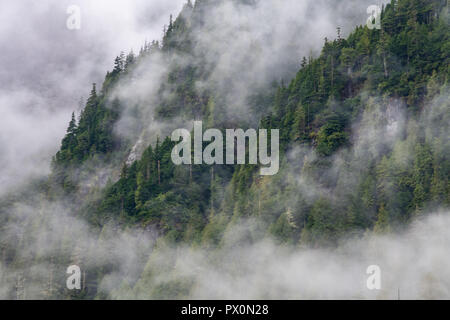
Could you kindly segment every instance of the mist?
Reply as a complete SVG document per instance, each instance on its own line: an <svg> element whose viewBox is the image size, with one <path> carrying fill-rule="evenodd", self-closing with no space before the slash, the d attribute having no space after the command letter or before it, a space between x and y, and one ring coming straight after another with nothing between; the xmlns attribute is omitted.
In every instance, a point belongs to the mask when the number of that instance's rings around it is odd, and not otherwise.
<svg viewBox="0 0 450 320"><path fill-rule="evenodd" d="M158 1L126 0L104 1L63 1L49 0L36 2L31 0L17 1L5 1L1 2L0 21L0 45L2 49L2 59L0 71L0 147L2 151L0 158L0 196L32 180L49 174L51 157L56 153L73 111L79 114L94 82L101 84L107 71L112 69L115 56L133 49L136 53L146 40L161 39L163 30L163 25L167 23L170 15L178 13L185 0ZM69 30L66 25L68 17L67 8L71 5L78 5L81 11L81 28L77 30Z"/></svg>
<svg viewBox="0 0 450 320"><path fill-rule="evenodd" d="M152 294L153 288L179 281L194 282L191 294L180 298L197 299L397 299L448 299L450 295L449 267L450 261L447 254L450 239L446 231L450 225L449 212L436 212L427 218L416 221L403 234L382 236L368 235L362 239L345 241L337 250L321 249L295 249L277 245L270 238L250 245L229 245L242 235L242 229L251 228L253 221L231 230L228 234L223 248L217 252L211 252L194 249L180 248L158 252L158 258L152 259L146 270L149 274L153 271L165 268L166 272L160 272L149 281L143 280L137 284L134 292L125 291L114 297L123 298L127 296L144 299L155 298ZM379 266L381 271L381 289L371 291L367 285L370 274L366 270L373 265ZM166 261L174 261L168 269Z"/></svg>
<svg viewBox="0 0 450 320"><path fill-rule="evenodd" d="M108 271L98 284L98 295L115 299L156 299L167 298L200 299L450 299L450 259L448 255L450 218L448 210L436 208L423 211L411 220L403 230L381 234L369 231L340 238L335 247L312 248L296 245L282 245L269 235L262 233L257 220L245 218L229 225L219 247L215 249L169 244L162 240L157 230L151 227L121 227L112 222L102 227L101 233L76 214L77 208L65 201L51 202L37 196L15 206L3 219L0 243L17 251L20 257L14 266L0 266L0 298L10 298L16 291L18 281L27 274L24 298L41 299L49 297L49 286L55 291L64 291L66 267L72 264L80 265L87 274L86 287L92 286L90 270L101 267ZM319 197L329 196L331 201L337 204L340 196L353 191L363 175L368 159L379 158L389 149L403 166L411 166L411 150L407 146L424 133L427 140L437 135L435 128L448 117L448 93L444 90L441 95L431 101L418 120L423 130L417 130L415 122L407 119L401 102L392 101L385 105L375 98L368 98L367 103L372 104L355 125L352 132L353 146L342 150L335 155L329 169L321 172L321 181L341 180L344 188L337 193L322 188L319 183L314 184L306 170L299 170L314 154L313 149L293 150L283 174L293 178L296 187L294 195L300 193L312 202ZM367 284L370 275L366 269L374 265L381 269L381 289L370 290ZM439 137L449 136L447 129L437 131ZM171 287L182 288L171 293L163 290ZM409 138L404 140L405 131Z"/></svg>
<svg viewBox="0 0 450 320"><path fill-rule="evenodd" d="M3 49L0 76L0 145L2 152L0 159L0 196L34 179L44 177L50 172L51 157L56 153L73 111L79 115L93 82L101 84L107 71L112 69L114 59L121 51L137 53L145 41L161 40L164 25L168 24L170 14L177 16L186 1L182 0L160 1L125 0L105 1L63 1L49 0L38 2L27 0L18 2L3 2L0 17L0 43ZM215 9L205 22L206 26L193 35L196 41L195 55L208 48L204 63L214 65L211 75L205 82L196 84L199 91L212 87L223 96L227 119L242 119L251 122L258 118L248 106L247 99L254 90L264 89L269 81L289 80L298 69L302 56L316 55L325 37L336 38L336 26L341 26L343 36L357 24L363 24L367 18L365 10L373 1L286 1L260 1L255 8L226 2ZM131 138L136 143L142 134L146 146L157 135L166 135L177 126L152 121L155 103L147 101L142 107L144 116L140 125L148 128L146 134L135 132L138 124L128 117L128 110L136 105L135 97L148 97L159 88L167 72L167 61L155 59L141 67L142 77L121 89L118 95L123 101L126 108L116 129L120 137ZM81 29L69 30L66 25L68 17L67 8L71 5L78 5L81 11ZM187 57L175 57L181 64ZM175 122L181 128L185 119ZM237 32L242 32L242 37L232 37Z"/></svg>
<svg viewBox="0 0 450 320"><path fill-rule="evenodd" d="M173 285L183 288L173 298L209 299L399 299L450 299L449 214L447 209L431 207L411 219L407 227L396 234L377 234L363 229L355 236L342 237L335 248L306 248L299 245L281 245L267 234L259 235L258 222L246 218L228 228L217 251L199 247L174 246L163 242L158 231L151 227L129 227L116 225L92 226L79 213L79 207L65 199L51 202L36 194L1 215L0 244L18 255L16 265L0 265L0 299L16 298L18 283L26 276L25 288L18 298L43 299L65 294L66 267L78 263L86 273L88 289L98 285L97 295L102 298L125 299L155 299L168 297L159 289ZM81 109L80 98L87 96L93 82L100 84L107 70L111 70L115 55L132 49L136 54L143 42L161 39L163 27L171 14L177 15L185 1L144 0L126 1L64 1L49 0L38 3L29 1L3 4L0 14L0 44L5 48L0 75L0 196L49 173L51 157L57 150L73 110L78 115ZM203 28L196 29L193 57L171 56L171 61L182 65L190 62L207 49L202 61L212 69L206 80L195 84L198 91L215 89L226 107L223 122L240 120L253 125L259 118L248 105L248 97L256 90L265 90L273 80L289 82L298 70L302 56L317 56L325 38L335 39L337 26L341 26L344 37L356 25L366 23L366 8L375 1L321 1L262 0L253 8L228 2L216 7L206 19ZM290 183L295 187L290 202L300 193L310 203L325 196L335 205L341 197L351 194L364 177L368 163L392 151L399 165L407 167L413 163L411 143L419 139L448 138L448 106L448 91L443 91L441 96L429 102L418 122L408 120L402 101L386 101L379 97L362 97L367 110L351 129L351 146L342 149L331 158L329 167L318 174L304 170L318 156L311 147L291 148L283 167L285 180L275 187ZM119 83L110 97L120 99L124 109L114 131L134 146L128 154L127 164L139 159L141 151L158 137L166 137L174 128L188 128L193 119L180 117L166 121L155 118L156 94L167 77L169 62L159 54L142 63L132 76L132 81ZM92 180L101 180L100 189L118 168L95 162L95 170L77 178L86 196L93 190ZM82 11L81 30L66 29L67 7L72 4L79 5ZM381 290L367 289L367 269L372 264L381 268ZM96 275L88 273L95 268L104 268L106 276L93 285ZM132 113L136 107L140 110L138 119ZM248 233L258 235L248 242ZM328 185L338 185L333 191Z"/></svg>
<svg viewBox="0 0 450 320"><path fill-rule="evenodd" d="M364 238L346 240L336 249L310 249L281 246L269 238L250 243L243 241L248 231L254 228L255 222L250 220L228 230L221 249L213 251L205 249L180 246L174 247L157 242L157 235L154 230L134 229L119 231L112 226L106 226L99 237L81 220L67 213L67 206L45 204L39 212L34 208L26 206L15 209L13 221L7 225L8 232L1 234L2 245L6 239L20 245L20 263L16 263L13 268L0 265L0 298L9 299L15 294L18 281L26 275L26 283L22 298L31 299L47 299L50 293L64 290L66 276L65 269L72 264L80 265L87 273L87 279L96 275L89 273L90 268L103 266L110 271L99 282L99 291L114 299L156 299L167 298L155 289L185 282L192 288L186 293L169 297L188 299L398 299L400 294L400 299L450 299L450 259L448 255L450 218L448 210L432 212L414 222L403 233L381 235L367 234ZM368 277L367 268L372 265L379 266L381 271L381 289L371 291L367 286ZM30 258L36 258L37 263L28 264ZM85 286L93 285L88 281Z"/></svg>
<svg viewBox="0 0 450 320"><path fill-rule="evenodd" d="M251 105L249 101L254 94L263 92L270 93L274 83L289 83L299 70L302 57L310 58L319 56L325 38L332 40L337 38L337 26L341 31L341 37L346 36L357 25L365 25L367 18L367 6L375 4L369 0L345 0L341 1L323 0L318 1L308 0L303 1L291 0L260 0L251 4L232 1L213 1L213 5L208 6L208 14L203 17L201 24L192 26L191 33L193 46L191 54L168 53L165 58L158 54L154 54L138 66L131 75L118 84L112 97L119 98L125 108L116 127L117 135L134 142L133 150L130 155L130 159L136 159L147 145L155 143L157 136L162 137L169 135L175 128L192 128L192 120L201 120L197 114L188 117L179 115L170 120L155 119L155 111L161 101L156 98L158 90L162 88L172 68L181 68L190 64L196 66L200 62L202 68L209 70L202 80L195 83L195 90L200 96L206 92L214 92L212 98L216 101L217 117L215 125L220 126L237 124L256 127L262 116L269 111L258 106ZM170 86L166 86L161 96L167 97L172 94ZM138 108L139 117L132 116ZM388 1L377 1L380 6ZM179 15L190 14L182 11Z"/></svg>

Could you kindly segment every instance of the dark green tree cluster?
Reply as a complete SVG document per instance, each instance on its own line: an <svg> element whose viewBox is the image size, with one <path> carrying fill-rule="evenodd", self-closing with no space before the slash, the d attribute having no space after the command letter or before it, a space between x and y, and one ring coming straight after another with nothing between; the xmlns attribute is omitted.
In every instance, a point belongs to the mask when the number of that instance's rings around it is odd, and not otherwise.
<svg viewBox="0 0 450 320"><path fill-rule="evenodd" d="M125 167L120 180L109 188L100 213L115 212L123 218L155 225L172 239L219 243L221 236L228 226L247 217L257 217L261 221L259 234L273 234L283 242L321 244L334 243L342 236L367 229L384 230L403 224L431 203L448 203L448 160L438 135L431 139L414 139L414 166L405 167L397 165L394 150L385 150L383 158L373 158L364 171L359 173L358 182L350 188L340 181L341 176L321 177L320 172L330 170L334 153L344 147L351 148L350 133L351 125L361 117L370 104L364 94L384 97L378 103L388 108L393 99L403 101L414 118L448 81L448 25L445 20L445 8L440 1L418 1L400 0L383 7L380 30L358 27L344 40L338 27L338 37L332 41L326 39L319 58L302 58L300 71L287 86L282 83L270 98L258 92L250 98L256 103L273 103L273 111L260 121L260 128L281 128L282 171L274 178L257 178L257 166L234 166L223 177L216 171L213 179L207 178L212 167L175 167L171 164L169 142L147 149L139 161ZM169 55L174 52L186 54L192 62L182 66L172 65L160 92L171 93L162 99L157 114L166 119L181 114L206 120L209 125L217 125L217 111L220 98L213 97L210 92L197 93L194 83L209 74L198 57L194 57L191 48L190 32L195 25L201 24L201 12L211 5L208 1L198 1L194 6L188 3L175 21L171 19L164 35L162 50ZM299 168L304 176L312 180L340 200L326 197L312 198L300 193L294 181L288 179L293 166L286 157L295 145L313 147L320 157ZM187 236L195 228L196 237ZM214 189L220 185L220 190L215 197ZM226 179L217 184L215 179ZM424 132L419 129L418 135L423 136Z"/></svg>
<svg viewBox="0 0 450 320"><path fill-rule="evenodd" d="M344 146L351 147L349 136L351 125L360 119L371 103L364 97L370 95L384 97L376 104L383 105L386 111L394 101L402 101L407 107L408 116L415 119L432 101L448 83L450 53L447 49L449 38L448 15L444 1L418 1L398 0L382 8L381 30L371 30L365 26L359 27L345 39L341 37L339 27L337 40L332 41L326 40L319 58L302 58L300 71L288 86L281 84L275 95L273 113L262 119L261 126L265 128L281 128L282 154L287 153L295 145L312 146L320 157L301 169L302 175L308 175L333 197L321 197L307 200L298 190L280 182L275 178L270 181L276 186L262 201L260 188L256 188L257 182L250 188L250 181L255 180L251 168L235 171L232 196L235 206L234 211L254 214L261 201L278 203L285 201L286 205L269 206L265 203L257 214L261 216L266 208L270 232L284 239L317 245L335 243L341 237L359 230L374 229L380 231L402 226L412 217L433 203L437 205L448 205L449 177L448 143L439 131L426 138L425 128L420 128L410 136L419 135L414 141L406 140L415 146L409 152L414 155L413 165L399 165L395 150L383 150L384 157L371 159L357 184L347 193L348 185L340 183L339 176L322 178L320 173L328 170L332 164L332 155ZM446 117L434 126L445 127ZM290 171L278 173L288 179ZM401 148L402 141L396 144L395 148ZM440 101L436 102L448 106L448 102ZM243 189L240 181L245 181ZM233 215L233 209L227 213Z"/></svg>
<svg viewBox="0 0 450 320"><path fill-rule="evenodd" d="M317 57L303 57L300 61L300 70L289 83L274 83L251 94L248 101L260 129L280 129L280 173L271 177L260 177L257 165L212 166L202 165L174 165L171 160L173 142L167 137L147 147L137 161L127 161L132 142L119 140L114 134L114 127L124 109L120 100L111 98L111 91L120 83L132 83L133 73L155 54L168 69L156 98L155 120L169 121L174 118L203 119L204 126L222 128L245 128L249 125L238 119L224 119L225 97L211 86L202 90L195 83L207 81L213 68L195 46L193 33L201 31L208 13L219 2L214 0L198 0L194 3L188 1L177 18L170 17L161 41L145 42L138 55L121 53L115 60L113 70L107 73L101 91L94 86L79 119L73 114L60 149L54 158L51 180L37 184L48 199L56 198L54 184L62 188L77 207L74 212L85 217L101 239L108 224L116 224L121 228L137 226L154 229L166 242L199 245L211 248L222 245L224 236L237 225L244 234L230 240L250 242L269 236L281 244L319 247L336 245L341 238L363 235L367 230L382 233L403 228L413 218L433 209L450 205L450 143L445 134L449 122L448 85L450 49L448 15L445 0L394 0L382 8L380 30L359 26L347 38L343 37L339 28L335 40L325 39L323 49ZM405 105L404 126L399 138L391 144L381 141L377 145L355 146L351 132L355 125L385 127L396 104ZM87 195L77 193L77 175L90 175L89 160L114 165L115 171L104 189L90 189ZM49 291L49 298L60 296L76 298L105 297L97 289L98 282L104 275L115 271L114 263L105 258L108 262L88 268L87 289L72 295L61 288ZM6 240L21 242L16 251L0 243L2 264L21 266L46 259L38 253L27 260L20 256L18 250L34 240L9 233ZM190 288L186 282L157 284L158 297L184 295ZM61 243L61 256L52 258L52 267L79 261L77 251ZM0 199L0 213L7 213L14 205L15 199ZM150 258L144 255L142 266L149 260L148 274L155 275L151 261L158 258L156 253ZM131 292L135 279L122 285L122 291ZM38 215L26 227L46 223ZM255 1L233 0L251 6ZM1 214L1 226L6 224L6 214Z"/></svg>

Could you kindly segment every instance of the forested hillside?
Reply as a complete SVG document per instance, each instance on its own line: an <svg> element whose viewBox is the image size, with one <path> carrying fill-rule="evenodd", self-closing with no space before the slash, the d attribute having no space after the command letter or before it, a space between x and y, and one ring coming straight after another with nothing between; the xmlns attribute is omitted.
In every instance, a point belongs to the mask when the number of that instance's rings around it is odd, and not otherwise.
<svg viewBox="0 0 450 320"><path fill-rule="evenodd" d="M8 232L2 235L0 251L3 265L20 270L13 278L0 280L15 283L21 278L33 278L33 272L24 267L31 261L51 261L52 269L64 268L73 261L86 267L87 278L82 291L69 292L54 280L44 280L47 290L33 289L37 296L52 298L64 297L75 298L179 298L189 296L194 283L187 277L170 275L176 269L176 258L158 253L168 248L205 248L213 254L221 248L271 238L279 245L292 249L319 248L336 248L344 240L374 234L400 233L415 219L437 209L448 209L450 202L449 76L450 72L450 34L447 2L442 0L395 0L381 9L381 30L359 25L345 38L337 25L335 40L325 38L320 54L298 58L298 69L292 79L265 79L244 99L246 118L229 105L236 95L235 79L227 79L225 87L214 75L216 62L206 46L196 46L197 36L205 31L205 17L222 1L198 0L193 3L189 0L176 18L170 18L162 40L144 44L139 53L120 53L102 85L95 84L80 116L73 114L60 148L52 162L52 173L48 180L36 182L21 194L13 194L0 201L1 227L17 221L5 214L20 207L17 202L39 202L40 215L24 220L31 231L34 225L46 225L45 210L62 204L71 210L69 216L83 219L101 248L109 248L108 240L125 231L142 230L151 231L152 236L133 263L133 271L112 287L99 286L109 275L118 273L116 261L107 252L99 262L95 244L83 252L81 243L73 248L67 243L55 244L57 250L24 256L20 251L35 239L22 230L22 239ZM170 156L175 143L170 140L170 130L181 126L192 129L192 120L202 120L205 128L255 128L280 130L280 172L273 176L260 176L258 165L174 165ZM139 87L141 78L152 72L162 79L158 87L138 96L123 95L124 88ZM169 124L157 133L149 129L147 122ZM66 230L61 234L68 242L75 241L76 233ZM124 135L118 130L126 122L133 128ZM258 44L253 44L248 58L258 53ZM253 6L253 1L235 1L241 6ZM163 71L150 68L155 63L166 66ZM241 228L239 236L232 236L234 228ZM16 289L6 295L15 295Z"/></svg>

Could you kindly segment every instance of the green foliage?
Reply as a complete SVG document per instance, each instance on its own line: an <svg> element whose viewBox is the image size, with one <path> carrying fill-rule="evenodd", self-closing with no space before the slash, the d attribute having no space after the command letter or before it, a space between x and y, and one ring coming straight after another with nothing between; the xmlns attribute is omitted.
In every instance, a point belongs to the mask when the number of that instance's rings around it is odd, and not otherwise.
<svg viewBox="0 0 450 320"><path fill-rule="evenodd" d="M175 20L171 17L161 42L145 43L138 55L121 53L115 60L113 70L107 73L102 89L98 94L95 84L77 122L73 113L59 150L53 159L51 179L40 187L49 199L57 198L59 186L74 200L84 202L79 211L99 230L113 220L123 228L136 225L157 230L161 236L159 246L176 243L213 248L223 245L224 238L232 228L251 220L253 229L245 233L244 240L250 242L269 235L281 244L314 246L335 246L343 236L360 236L368 229L378 233L394 231L431 206L450 206L450 175L449 142L442 124L448 124L448 84L450 48L448 17L442 0L397 0L383 8L380 30L370 30L364 26L357 27L345 40L338 31L337 40L326 40L318 57L303 57L299 71L289 83L272 84L251 94L247 101L260 127L265 129L280 128L281 165L279 173L273 177L259 177L257 165L220 166L190 165L174 166L170 158L174 144L168 137L147 147L136 161L125 161L130 145L114 136L114 127L122 112L122 100L112 99L111 92L120 81L129 82L133 72L149 56L158 52L168 64L168 71L155 100L157 104L155 120L171 120L177 117L203 119L209 128L229 125L246 126L240 119L224 120L225 99L212 83L207 91L196 84L209 80L211 68L194 49L194 28L200 26L212 1L197 0L194 5L189 1ZM372 124L376 129L391 120L383 116L393 100L406 104L406 123L401 137L392 146L376 145L354 146L350 134L356 124ZM140 280L135 284L125 281L113 293L113 297L133 297L134 292L143 293L150 287L149 296L163 298L188 296L190 279L154 283L155 278L161 270L155 270L152 263L160 258L157 249L151 256ZM110 164L117 169L104 189L91 188L88 195L80 196L78 181L92 172L90 165L100 162ZM98 277L114 270L114 266L107 265L96 269ZM1 250L8 262L15 261L16 252ZM7 212L13 200L0 202L0 212ZM177 274L170 258L164 266L170 274ZM441 106L436 114L427 114L430 103ZM426 127L418 121L425 113L430 124ZM81 298L104 294L99 292L72 297ZM186 58L183 64L176 63L176 54ZM89 281L96 282L96 273ZM60 257L65 264L69 258ZM358 155L365 152L371 156Z"/></svg>
<svg viewBox="0 0 450 320"><path fill-rule="evenodd" d="M127 221L155 225L170 240L220 244L220 239L228 224L255 215L264 221L262 227L281 242L323 244L334 243L344 232L375 227L376 231L387 230L390 226L406 221L433 199L444 199L448 188L443 170L436 163L442 163L442 150L436 153L428 143L412 142L416 145L413 167L405 167L397 163L396 156L388 152L366 172L351 194L343 194L340 202L319 199L306 201L299 195L291 195L289 190L297 190L293 184L288 184L284 195L272 188L264 189L255 177L256 166L237 166L230 171L216 172L214 180L207 179L209 169L205 167L174 167L170 160L171 143L167 138L163 143L146 149L139 161L125 167L119 181L107 189L97 214L106 218L112 214ZM260 121L261 128L281 128L282 157L296 144L313 146L320 157L331 157L339 150L350 145L349 132L352 124L364 111L364 102L360 97L363 90L389 98L402 99L414 114L418 112L420 104L431 99L440 92L440 84L446 81L448 54L439 44L448 44L448 29L441 16L443 7L437 2L424 3L402 0L395 5L389 4L382 11L382 30L370 30L366 27L357 27L345 40L340 35L333 41L326 39L319 58L303 58L300 70L288 86L282 82L270 97L259 92L251 97L251 104L261 106L257 112L269 112L271 104L274 110ZM191 64L171 65L167 80L159 92L166 92L157 110L157 117L169 118L175 115L205 118L209 127L220 125L223 103L220 96L215 96L210 92L198 92L195 82L209 74L201 62L193 59ZM192 54L191 28L200 17L203 4L199 2L194 6L187 4L175 22L171 17L165 32L161 49L167 54ZM85 120L77 126L71 122L60 152L82 154L78 159L82 161L87 154L105 150L100 143L92 140ZM140 59L131 53L126 58L123 54L117 57L114 70L106 77L115 78ZM329 166L326 161L317 161L307 169L314 175ZM83 118L96 118L91 115L97 100L91 97L87 104ZM324 180L324 188L339 188L339 181ZM217 194L217 178L222 179L221 185L231 184ZM297 203L279 201L298 197ZM149 51L147 43L139 56ZM75 132L84 128L78 139ZM158 50L158 44L152 43L153 50ZM289 174L281 171L280 176Z"/></svg>

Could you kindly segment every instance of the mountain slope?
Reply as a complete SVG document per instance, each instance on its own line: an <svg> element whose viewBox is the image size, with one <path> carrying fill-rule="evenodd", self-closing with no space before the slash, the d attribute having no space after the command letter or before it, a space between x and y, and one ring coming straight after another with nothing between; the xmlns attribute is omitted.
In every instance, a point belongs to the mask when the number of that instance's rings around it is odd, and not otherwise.
<svg viewBox="0 0 450 320"><path fill-rule="evenodd" d="M27 227L19 241L9 233L1 238L2 264L20 271L18 277L34 278L35 287L43 284L26 265L49 263L53 270L75 262L87 270L86 288L77 292L69 292L61 285L45 292L45 297L98 298L144 297L149 298L189 298L196 282L177 270L177 250L201 248L207 250L207 256L220 261L222 249L237 248L269 238L284 248L335 248L348 238L362 238L368 234L400 233L414 219L439 208L448 208L450 204L450 157L448 84L450 53L448 14L445 0L395 0L382 9L381 30L358 26L345 39L338 28L336 40L326 39L319 55L299 58L300 68L288 84L274 76L248 85L252 92L244 95L239 89L248 78L244 72L236 78L234 73L220 68L214 50L203 43L199 45L199 37L208 35L208 18L223 1L197 0L194 5L189 0L175 21L171 17L161 42L146 43L138 54L122 54L116 58L114 69L108 73L100 91L95 84L78 120L73 116L59 151L53 159L52 174L32 199L27 200L27 194L13 196L0 205L4 229L12 223ZM257 165L174 165L171 160L172 142L168 137L174 128L191 128L192 120L202 120L205 128L249 128L280 129L280 172L272 177L260 177ZM78 228L61 231L51 250L41 247L28 257L23 255L41 231L69 220ZM240 68L261 52L260 43L250 43L248 56L236 62ZM236 5L251 9L257 1L232 1ZM40 209L40 215L28 215L25 203ZM6 213L18 207L20 214L12 218ZM89 230L85 239L77 239L84 229ZM114 247L131 254L125 259ZM60 206L69 212L58 218Z"/></svg>

